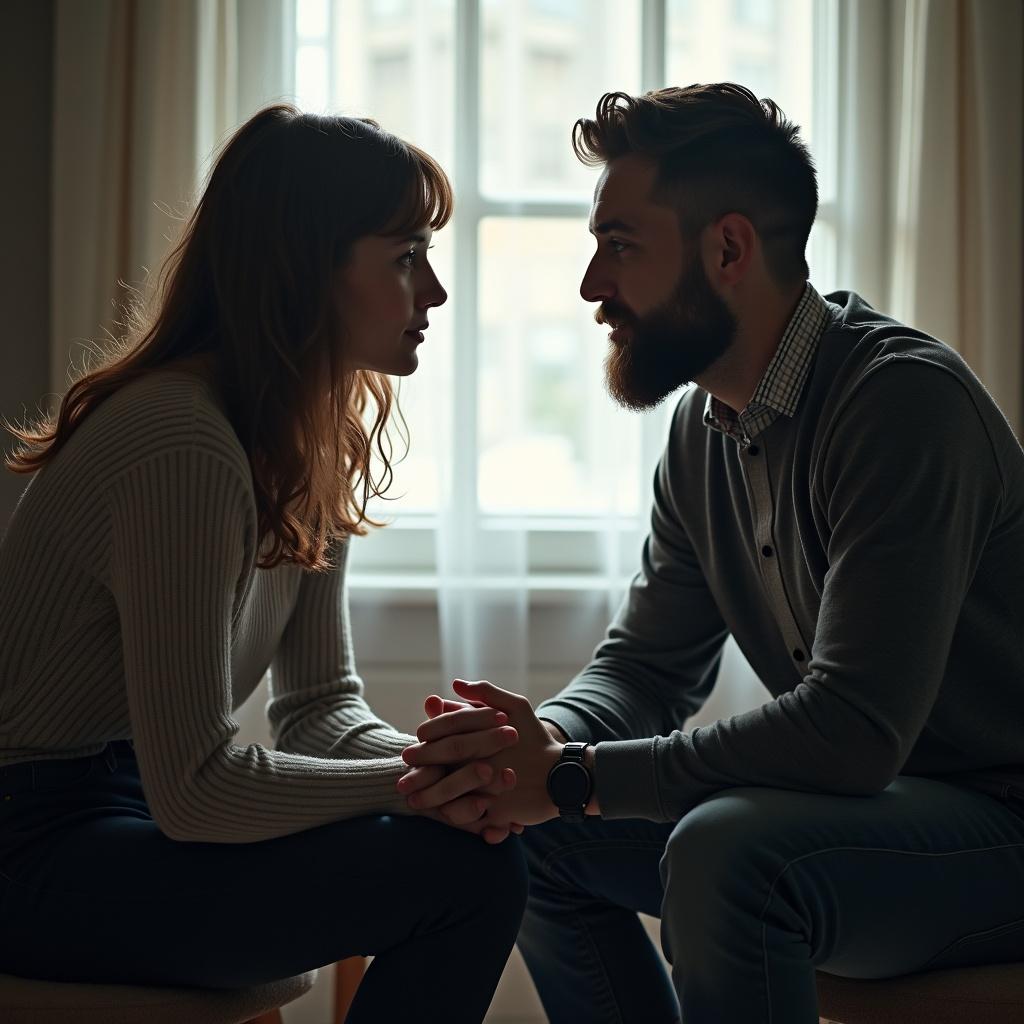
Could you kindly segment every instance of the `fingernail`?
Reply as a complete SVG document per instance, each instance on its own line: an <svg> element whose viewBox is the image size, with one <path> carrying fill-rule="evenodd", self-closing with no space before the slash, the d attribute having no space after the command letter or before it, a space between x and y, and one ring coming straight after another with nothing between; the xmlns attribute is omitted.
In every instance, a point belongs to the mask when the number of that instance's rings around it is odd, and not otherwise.
<svg viewBox="0 0 1024 1024"><path fill-rule="evenodd" d="M501 728L502 737L507 740L513 741L517 739L518 735L516 730L512 727Z"/></svg>
<svg viewBox="0 0 1024 1024"><path fill-rule="evenodd" d="M495 717L498 724L503 725L508 722L508 717L506 713L502 712L497 712Z"/></svg>
<svg viewBox="0 0 1024 1024"><path fill-rule="evenodd" d="M486 781L490 779L492 774L492 770L489 765L481 764L476 765L476 773L482 781Z"/></svg>

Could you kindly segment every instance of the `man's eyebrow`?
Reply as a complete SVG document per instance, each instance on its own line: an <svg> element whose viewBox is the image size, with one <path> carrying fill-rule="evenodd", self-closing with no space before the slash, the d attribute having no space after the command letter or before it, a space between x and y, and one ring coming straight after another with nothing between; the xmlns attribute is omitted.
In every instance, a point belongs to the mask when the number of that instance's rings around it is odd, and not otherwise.
<svg viewBox="0 0 1024 1024"><path fill-rule="evenodd" d="M635 234L637 229L620 219L610 219L602 222L590 229L592 234L599 235L613 231Z"/></svg>

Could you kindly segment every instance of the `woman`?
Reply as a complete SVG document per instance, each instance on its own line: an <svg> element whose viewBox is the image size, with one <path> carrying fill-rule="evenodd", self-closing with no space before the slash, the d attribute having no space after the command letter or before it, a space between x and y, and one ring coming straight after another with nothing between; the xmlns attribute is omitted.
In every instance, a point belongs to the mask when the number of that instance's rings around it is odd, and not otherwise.
<svg viewBox="0 0 1024 1024"><path fill-rule="evenodd" d="M413 815L395 786L407 769L399 753L414 740L373 716L354 666L343 578L348 536L365 533L366 503L391 481L386 427L393 400L388 374L412 374L429 312L447 298L426 257L431 233L450 218L452 198L446 175L430 157L366 121L312 115L280 104L259 112L229 140L164 272L153 318L144 324L137 309L127 344L70 388L55 419L15 433L23 444L7 461L16 472L33 472L0 551L0 972L58 980L217 987L245 986L295 974L356 953L376 955L351 1012L351 1021L482 1019L515 936L525 896L525 875L517 845L498 831L478 837L488 797L513 782L475 761L449 775L454 812ZM268 713L277 749L236 745L233 714L271 666L273 687ZM483 708L470 712L491 729L492 753L516 740L503 715ZM370 472L374 451L384 462L378 477Z"/></svg>

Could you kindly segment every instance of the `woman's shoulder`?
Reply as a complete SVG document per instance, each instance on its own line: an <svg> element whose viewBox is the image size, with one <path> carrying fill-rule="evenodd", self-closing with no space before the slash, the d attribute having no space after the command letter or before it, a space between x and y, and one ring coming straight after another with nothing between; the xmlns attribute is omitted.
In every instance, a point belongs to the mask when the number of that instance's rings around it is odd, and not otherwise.
<svg viewBox="0 0 1024 1024"><path fill-rule="evenodd" d="M250 476L249 462L213 384L199 375L172 366L151 371L123 386L88 416L81 428L81 455L105 453L104 460L115 463L122 469L163 458L193 455L223 463L226 471L234 470L248 480Z"/></svg>

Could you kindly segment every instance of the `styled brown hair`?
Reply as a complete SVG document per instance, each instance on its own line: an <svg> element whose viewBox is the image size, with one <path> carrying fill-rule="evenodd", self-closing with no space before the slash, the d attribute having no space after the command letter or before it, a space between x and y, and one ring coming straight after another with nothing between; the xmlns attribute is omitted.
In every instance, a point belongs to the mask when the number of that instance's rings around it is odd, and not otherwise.
<svg viewBox="0 0 1024 1024"><path fill-rule="evenodd" d="M126 332L66 393L56 415L21 429L4 424L22 443L5 461L14 472L34 472L55 457L84 419L120 387L154 369L191 356L212 354L217 385L252 469L260 538L273 540L259 564L267 568L288 560L314 570L328 567L327 547L335 537L365 533L367 502L390 486L392 446L386 430L394 399L391 382L384 374L346 366L343 313L336 308L335 277L357 239L372 234L401 236L428 224L436 230L449 221L453 206L452 187L440 166L424 152L384 131L372 120L304 113L292 105L275 104L260 111L234 133L220 153L204 191L158 276L151 316L135 301L126 311ZM375 479L370 466L376 454L384 466Z"/></svg>
<svg viewBox="0 0 1024 1024"><path fill-rule="evenodd" d="M636 97L617 91L601 96L594 119L579 118L571 135L576 156L587 165L606 163L630 152L654 160L658 168L654 198L678 209L683 236L690 237L729 212L741 213L752 222L761 240L769 270L780 284L789 285L808 276L805 247L818 207L818 191L814 163L798 132L772 99L758 100L750 90L733 82L659 89Z"/></svg>

